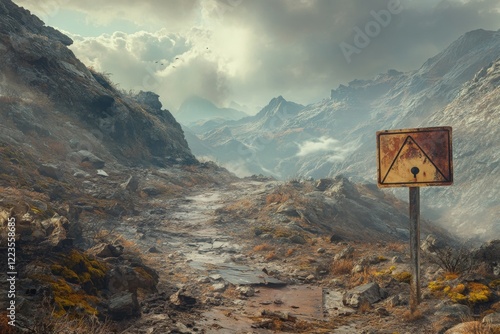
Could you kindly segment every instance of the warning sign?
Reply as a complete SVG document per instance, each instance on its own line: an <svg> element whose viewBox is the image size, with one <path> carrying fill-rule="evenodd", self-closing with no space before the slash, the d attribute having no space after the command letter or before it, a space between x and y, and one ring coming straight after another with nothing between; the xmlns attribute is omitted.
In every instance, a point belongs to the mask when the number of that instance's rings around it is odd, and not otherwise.
<svg viewBox="0 0 500 334"><path fill-rule="evenodd" d="M378 187L406 187L439 186L451 185L453 181L452 160L452 127L433 127L431 128L403 129L399 130L387 130L377 132Z"/></svg>

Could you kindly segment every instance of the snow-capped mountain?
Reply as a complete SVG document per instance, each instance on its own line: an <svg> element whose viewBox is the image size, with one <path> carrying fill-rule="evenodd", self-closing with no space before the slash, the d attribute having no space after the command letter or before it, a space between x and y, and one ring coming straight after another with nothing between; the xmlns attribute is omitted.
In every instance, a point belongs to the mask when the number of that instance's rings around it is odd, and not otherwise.
<svg viewBox="0 0 500 334"><path fill-rule="evenodd" d="M496 189L500 189L500 181L488 178L494 170L498 171L498 153L500 144L491 139L498 131L498 102L491 90L498 92L499 81L495 79L498 71L493 69L500 54L500 31L474 30L462 36L437 55L429 59L417 70L409 72L390 70L369 80L355 80L332 91L329 99L303 107L278 97L272 100L259 114L234 122L229 122L199 136L213 150L216 160L234 170L268 174L282 178L305 176L317 178L342 174L357 181L376 183L376 153L375 132L379 130L428 126L454 126L454 153L457 167L454 186L446 190L442 188L429 190L429 202L435 207L451 209L461 205L455 212L477 211L486 206L499 209ZM492 190L484 192L470 190L464 182L472 178L472 174L464 166L474 165L474 180L480 179L491 185ZM485 135L491 136L487 146L488 158L481 153L481 162L476 163L478 149L466 148L485 143ZM485 230L476 229L476 235L485 235ZM469 200L465 193L475 198L473 202ZM497 218L490 217L487 225ZM457 226L462 223L454 221Z"/></svg>

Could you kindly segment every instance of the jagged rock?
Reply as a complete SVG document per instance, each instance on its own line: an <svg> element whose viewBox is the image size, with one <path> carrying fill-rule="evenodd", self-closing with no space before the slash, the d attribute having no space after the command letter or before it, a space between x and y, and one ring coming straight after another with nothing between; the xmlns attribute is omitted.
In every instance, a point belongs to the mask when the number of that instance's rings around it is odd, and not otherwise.
<svg viewBox="0 0 500 334"><path fill-rule="evenodd" d="M57 215L41 223L47 234L47 239L43 242L55 247L63 247L63 248L72 244L72 239L68 237L68 231L70 227L70 223L66 217Z"/></svg>
<svg viewBox="0 0 500 334"><path fill-rule="evenodd" d="M56 180L60 180L62 178L63 174L59 166L52 164L43 164L38 168L38 172L42 175L49 177Z"/></svg>
<svg viewBox="0 0 500 334"><path fill-rule="evenodd" d="M353 247L349 245L334 256L334 260L336 261L344 259L352 258L353 257L354 249Z"/></svg>
<svg viewBox="0 0 500 334"><path fill-rule="evenodd" d="M123 252L123 248L121 245L117 247L111 244L101 243L87 250L86 253L98 257L105 258L112 257L116 257L120 256Z"/></svg>
<svg viewBox="0 0 500 334"><path fill-rule="evenodd" d="M436 250L444 246L443 243L438 240L437 240L435 236L431 234L429 234L423 242L422 242L420 247L422 251L429 253L435 253Z"/></svg>
<svg viewBox="0 0 500 334"><path fill-rule="evenodd" d="M291 237L290 236L289 241L292 243L296 244L300 244L302 245L307 243L307 242L304 237L303 237L299 235L295 235Z"/></svg>
<svg viewBox="0 0 500 334"><path fill-rule="evenodd" d="M253 287L249 286L238 286L236 289L237 293L238 291L240 295L247 297L251 297L255 295L255 291Z"/></svg>
<svg viewBox="0 0 500 334"><path fill-rule="evenodd" d="M448 305L442 303L436 306L435 316L436 315L445 318L445 317L459 320L471 317L472 315L470 308L465 305L458 304L454 304Z"/></svg>
<svg viewBox="0 0 500 334"><path fill-rule="evenodd" d="M118 265L108 271L108 289L112 292L116 292L127 291L136 293L139 288L149 291L156 291L156 285L158 281L158 275L151 269L144 266L131 268L133 267L123 265Z"/></svg>
<svg viewBox="0 0 500 334"><path fill-rule="evenodd" d="M474 257L475 259L479 261L494 262L498 262L500 258L500 240L493 240L483 245L475 252Z"/></svg>
<svg viewBox="0 0 500 334"><path fill-rule="evenodd" d="M278 207L276 211L278 213L293 217L299 217L299 214L293 205L291 205L291 203L286 202Z"/></svg>
<svg viewBox="0 0 500 334"><path fill-rule="evenodd" d="M148 250L149 253L161 253L161 251L154 246L152 248L151 246Z"/></svg>
<svg viewBox="0 0 500 334"><path fill-rule="evenodd" d="M169 297L169 299L172 304L177 306L188 307L194 306L196 304L197 300L195 297L188 293L187 293L185 289L181 288L174 294Z"/></svg>
<svg viewBox="0 0 500 334"><path fill-rule="evenodd" d="M135 175L131 175L127 180L127 181L121 184L120 187L125 190L127 190L131 192L133 192L137 191L139 184L139 178L136 176Z"/></svg>
<svg viewBox="0 0 500 334"><path fill-rule="evenodd" d="M483 324L486 324L500 327L500 313L498 312L496 313L492 313L485 316L482 321Z"/></svg>
<svg viewBox="0 0 500 334"><path fill-rule="evenodd" d="M316 184L315 186L317 190L321 191L325 191L326 190L333 185L334 181L331 179L319 179Z"/></svg>
<svg viewBox="0 0 500 334"><path fill-rule="evenodd" d="M391 308L398 306L407 305L409 304L409 296L405 294L400 293L400 294L395 295L388 298L386 302L386 305Z"/></svg>
<svg viewBox="0 0 500 334"><path fill-rule="evenodd" d="M392 263L403 263L403 262L400 256L394 256L391 260Z"/></svg>
<svg viewBox="0 0 500 334"><path fill-rule="evenodd" d="M222 283L217 283L212 285L212 291L217 292L222 292L226 289L226 285L223 281Z"/></svg>
<svg viewBox="0 0 500 334"><path fill-rule="evenodd" d="M372 304L381 300L385 297L385 292L381 289L377 283L374 282L366 284L354 288L346 292L343 297L343 305L358 308L362 303L367 302Z"/></svg>
<svg viewBox="0 0 500 334"><path fill-rule="evenodd" d="M79 163L83 162L87 162L91 164L94 168L98 169L102 169L105 165L105 161L101 159L92 153L86 150L81 150L77 152L73 152L69 154L70 159L74 161Z"/></svg>
<svg viewBox="0 0 500 334"><path fill-rule="evenodd" d="M115 320L120 320L131 317L140 315L140 310L138 301L136 293L126 292L123 292L116 294L111 297L108 306L108 311L111 317Z"/></svg>

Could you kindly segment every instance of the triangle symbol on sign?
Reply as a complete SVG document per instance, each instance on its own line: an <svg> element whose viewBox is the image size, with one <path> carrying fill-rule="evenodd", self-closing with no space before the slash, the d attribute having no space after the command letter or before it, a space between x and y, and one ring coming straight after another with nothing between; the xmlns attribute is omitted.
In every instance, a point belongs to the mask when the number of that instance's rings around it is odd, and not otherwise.
<svg viewBox="0 0 500 334"><path fill-rule="evenodd" d="M399 151L382 181L382 183L409 183L413 182L417 183L426 182L444 182L448 181L444 175L430 159L429 157L416 142L411 136L408 136ZM418 167L418 174L412 174L412 168Z"/></svg>

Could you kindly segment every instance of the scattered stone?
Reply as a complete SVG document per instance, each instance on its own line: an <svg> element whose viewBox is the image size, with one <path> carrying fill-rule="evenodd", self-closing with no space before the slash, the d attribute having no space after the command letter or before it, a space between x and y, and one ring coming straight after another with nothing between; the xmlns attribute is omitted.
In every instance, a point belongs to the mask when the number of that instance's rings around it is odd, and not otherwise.
<svg viewBox="0 0 500 334"><path fill-rule="evenodd" d="M90 177L90 174L86 172L80 170L76 170L73 175L74 177L79 178L86 178Z"/></svg>
<svg viewBox="0 0 500 334"><path fill-rule="evenodd" d="M387 300L386 305L391 308L399 306L407 305L409 304L409 300L408 296L400 294L389 297Z"/></svg>
<svg viewBox="0 0 500 334"><path fill-rule="evenodd" d="M354 266L351 272L354 274L357 273L363 272L364 268L364 266L359 264L358 264Z"/></svg>
<svg viewBox="0 0 500 334"><path fill-rule="evenodd" d="M323 254L327 251L323 248L319 248L315 251L319 254Z"/></svg>
<svg viewBox="0 0 500 334"><path fill-rule="evenodd" d="M343 297L343 305L358 308L362 303L367 302L371 304L379 301L385 297L385 292L381 289L377 283L374 282L366 284L354 288L346 292Z"/></svg>
<svg viewBox="0 0 500 334"><path fill-rule="evenodd" d="M294 206L287 202L278 207L276 211L278 213L293 217L298 217L300 216Z"/></svg>
<svg viewBox="0 0 500 334"><path fill-rule="evenodd" d="M117 247L111 244L101 243L87 250L86 253L89 254L93 255L97 257L105 258L114 257L119 257L123 252L123 246L121 246L121 245Z"/></svg>
<svg viewBox="0 0 500 334"><path fill-rule="evenodd" d="M317 190L321 191L325 191L326 190L333 185L334 181L331 179L319 179L316 184L315 186Z"/></svg>
<svg viewBox="0 0 500 334"><path fill-rule="evenodd" d="M139 305L136 294L129 292L121 292L111 297L109 302L108 309L110 316L115 320L120 320L128 318L133 316L137 316L140 314L140 310Z"/></svg>
<svg viewBox="0 0 500 334"><path fill-rule="evenodd" d="M304 237L303 237L299 235L295 235L291 237L290 236L289 241L292 243L296 244L300 244L302 245L307 243L307 242Z"/></svg>
<svg viewBox="0 0 500 334"><path fill-rule="evenodd" d="M498 313L492 313L487 315L483 318L482 323L485 324L497 326L500 326L500 313L496 312Z"/></svg>
<svg viewBox="0 0 500 334"><path fill-rule="evenodd" d="M107 177L109 176L104 170L100 169L98 171L97 169L97 174L98 176Z"/></svg>
<svg viewBox="0 0 500 334"><path fill-rule="evenodd" d="M437 240L435 236L431 234L430 233L422 243L420 247L422 251L429 253L435 253L437 249L438 249L444 246L443 243L438 240Z"/></svg>
<svg viewBox="0 0 500 334"><path fill-rule="evenodd" d="M69 154L70 159L78 163L85 162L89 162L93 167L97 169L101 169L104 168L105 164L104 160L101 159L92 153L86 150L79 150L81 151L70 153L70 156Z"/></svg>
<svg viewBox="0 0 500 334"><path fill-rule="evenodd" d="M151 186L149 187L144 187L142 190L143 192L149 196L157 196L163 193L162 192L160 189Z"/></svg>
<svg viewBox="0 0 500 334"><path fill-rule="evenodd" d="M210 278L206 276L202 277L200 277L196 280L198 283L202 283L202 284L206 283L210 283Z"/></svg>
<svg viewBox="0 0 500 334"><path fill-rule="evenodd" d="M247 297L251 297L255 295L255 291L253 287L249 286L238 286L236 289L236 291L238 291L240 295Z"/></svg>
<svg viewBox="0 0 500 334"><path fill-rule="evenodd" d="M217 283L212 285L212 290L215 292L221 292L225 291L226 287L226 285L223 281L222 283Z"/></svg>
<svg viewBox="0 0 500 334"><path fill-rule="evenodd" d="M305 279L305 281L310 282L314 281L316 278L313 274L308 275Z"/></svg>
<svg viewBox="0 0 500 334"><path fill-rule="evenodd" d="M336 261L344 259L353 258L354 248L350 245L345 248L339 253L334 256L334 260Z"/></svg>
<svg viewBox="0 0 500 334"><path fill-rule="evenodd" d="M337 243L343 241L343 239L340 235L334 234L330 237L330 242L333 243Z"/></svg>
<svg viewBox="0 0 500 334"><path fill-rule="evenodd" d="M213 274L208 277L211 278L213 280L217 281L222 279L222 276L219 274Z"/></svg>
<svg viewBox="0 0 500 334"><path fill-rule="evenodd" d="M154 246L152 248L151 246L148 250L149 253L162 253L159 249Z"/></svg>
<svg viewBox="0 0 500 334"><path fill-rule="evenodd" d="M469 318L472 316L472 312L468 306L460 304L454 304L448 305L444 302L439 304L435 307L436 310L434 314L438 316L451 318L459 320Z"/></svg>
<svg viewBox="0 0 500 334"><path fill-rule="evenodd" d="M52 164L43 164L38 168L38 172L42 175L49 177L56 180L60 180L61 179L63 175L61 170L59 166Z"/></svg>
<svg viewBox="0 0 500 334"><path fill-rule="evenodd" d="M175 255L173 254L169 254L167 257L172 260L173 259L175 258Z"/></svg>
<svg viewBox="0 0 500 334"><path fill-rule="evenodd" d="M184 307L191 307L195 305L197 301L197 299L190 294L186 292L185 288L181 288L174 294L169 297L170 302L174 305Z"/></svg>
<svg viewBox="0 0 500 334"><path fill-rule="evenodd" d="M273 238L272 234L264 233L266 234L261 234L260 237L260 239L266 240L273 239Z"/></svg>
<svg viewBox="0 0 500 334"><path fill-rule="evenodd" d="M394 256L391 260L392 263L403 263L403 262L400 256Z"/></svg>
<svg viewBox="0 0 500 334"><path fill-rule="evenodd" d="M389 316L391 314L387 311L388 310L382 307L377 307L379 308L376 308L375 312L379 315L385 317L385 316Z"/></svg>
<svg viewBox="0 0 500 334"><path fill-rule="evenodd" d="M132 174L124 183L120 184L120 186L123 190L127 190L131 192L133 192L137 191L139 184L139 179L137 176L133 175Z"/></svg>

